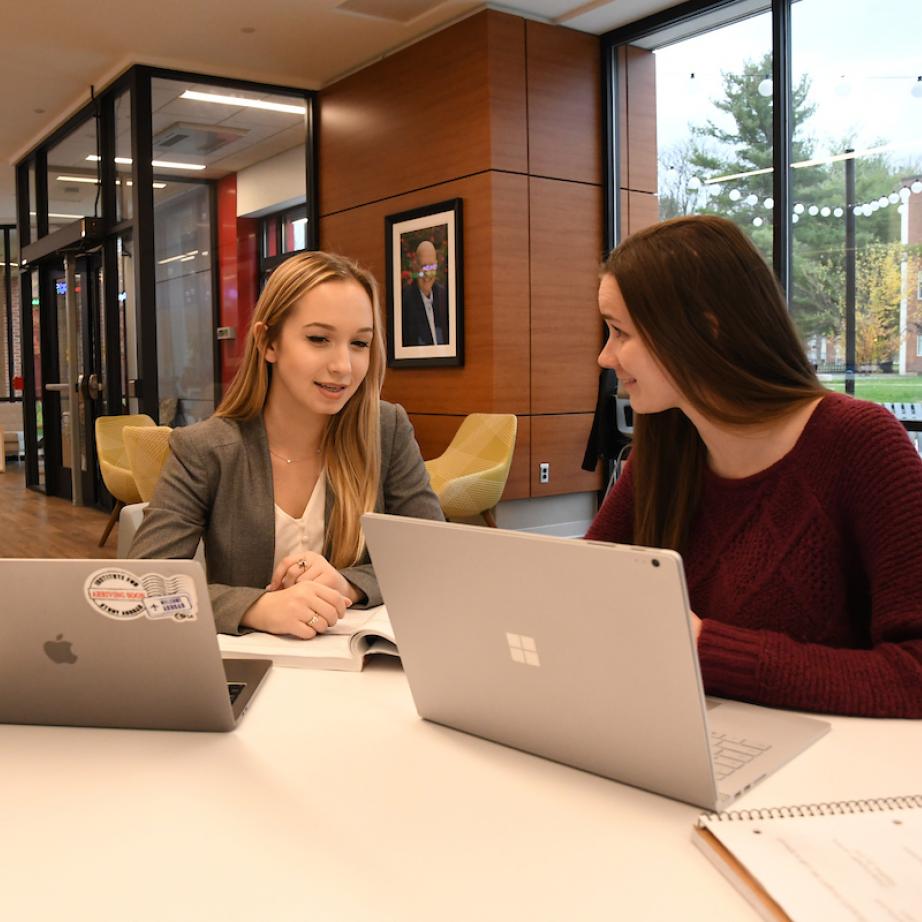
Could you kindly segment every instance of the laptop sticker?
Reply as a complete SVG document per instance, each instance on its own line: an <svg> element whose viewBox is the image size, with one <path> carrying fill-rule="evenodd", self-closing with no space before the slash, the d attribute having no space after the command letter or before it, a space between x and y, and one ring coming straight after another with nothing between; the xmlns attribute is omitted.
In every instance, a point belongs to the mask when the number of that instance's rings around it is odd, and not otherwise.
<svg viewBox="0 0 922 922"><path fill-rule="evenodd" d="M140 577L122 569L111 567L94 571L85 582L85 598L94 610L113 620L126 621L145 617L151 620L171 620L175 623L196 620L198 607L193 580L187 575L164 576L160 574L146 574Z"/></svg>

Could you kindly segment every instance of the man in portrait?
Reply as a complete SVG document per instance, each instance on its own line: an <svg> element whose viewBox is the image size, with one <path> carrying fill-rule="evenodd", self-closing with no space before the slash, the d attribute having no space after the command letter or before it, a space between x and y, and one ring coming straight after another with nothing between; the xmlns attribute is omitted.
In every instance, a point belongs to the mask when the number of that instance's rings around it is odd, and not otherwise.
<svg viewBox="0 0 922 922"><path fill-rule="evenodd" d="M446 287L436 281L438 269L438 259L436 247L430 240L424 240L417 247L414 259L414 280L403 289L401 301L402 313L402 346L422 346L447 344L449 340L449 317Z"/></svg>

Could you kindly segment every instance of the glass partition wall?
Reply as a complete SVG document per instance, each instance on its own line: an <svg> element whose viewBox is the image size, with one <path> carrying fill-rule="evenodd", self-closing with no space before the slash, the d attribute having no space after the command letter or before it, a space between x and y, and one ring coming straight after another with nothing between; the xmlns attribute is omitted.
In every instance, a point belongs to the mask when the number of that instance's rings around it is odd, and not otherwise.
<svg viewBox="0 0 922 922"><path fill-rule="evenodd" d="M922 91L917 42L910 30L893 30L892 23L910 21L915 8L908 0L888 0L843 11L830 0L770 3L759 0L686 3L605 36L610 106L606 106L608 154L608 244L650 222L681 214L717 213L736 221L774 265L807 352L825 385L882 403L922 402L922 197ZM645 175L636 164L650 165Z"/></svg>
<svg viewBox="0 0 922 922"><path fill-rule="evenodd" d="M303 245L316 247L317 216L311 133L316 100L310 92L136 66L130 69L17 163L17 212L21 262L17 280L21 341L27 486L105 506L111 501L99 477L93 430L97 416L141 412L166 426L184 425L210 416L235 366L260 280L255 231L264 215L298 207L303 213Z"/></svg>

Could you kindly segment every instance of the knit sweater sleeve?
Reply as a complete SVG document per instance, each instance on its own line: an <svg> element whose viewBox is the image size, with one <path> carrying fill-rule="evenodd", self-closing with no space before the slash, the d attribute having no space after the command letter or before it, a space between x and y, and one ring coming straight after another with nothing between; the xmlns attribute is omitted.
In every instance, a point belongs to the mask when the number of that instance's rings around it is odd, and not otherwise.
<svg viewBox="0 0 922 922"><path fill-rule="evenodd" d="M922 718L922 462L899 422L881 408L865 403L842 425L836 457L830 459L839 472L834 496L839 508L833 511L864 570L869 593L867 620L868 649L843 648L798 641L782 633L736 626L705 618L698 646L703 678L708 693L753 701L760 704L858 716ZM846 613L830 611L828 618L843 619Z"/></svg>

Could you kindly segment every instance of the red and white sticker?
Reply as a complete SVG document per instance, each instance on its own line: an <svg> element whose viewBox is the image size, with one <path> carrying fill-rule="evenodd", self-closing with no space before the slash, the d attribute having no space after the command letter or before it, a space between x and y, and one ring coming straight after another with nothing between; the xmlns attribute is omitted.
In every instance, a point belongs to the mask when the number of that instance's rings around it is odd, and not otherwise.
<svg viewBox="0 0 922 922"><path fill-rule="evenodd" d="M85 582L85 598L92 608L112 620L127 621L145 617L151 620L172 620L176 622L193 621L197 616L197 602L193 580L187 575L164 576L152 573L138 576L120 568L111 567L94 571Z"/></svg>

